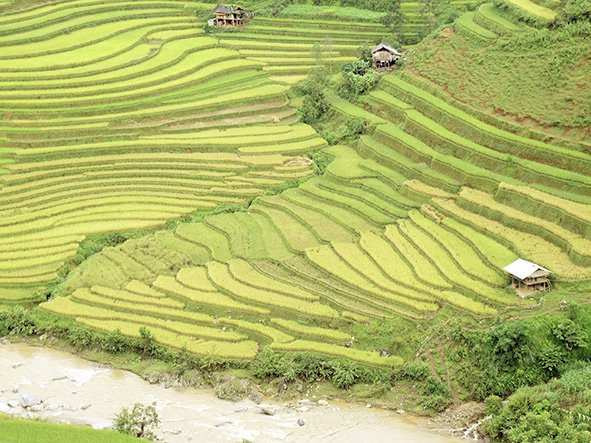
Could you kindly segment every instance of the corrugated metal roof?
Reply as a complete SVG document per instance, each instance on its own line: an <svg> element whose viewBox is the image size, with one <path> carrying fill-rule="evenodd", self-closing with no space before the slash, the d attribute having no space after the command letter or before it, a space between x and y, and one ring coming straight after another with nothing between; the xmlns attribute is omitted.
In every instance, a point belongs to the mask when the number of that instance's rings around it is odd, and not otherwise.
<svg viewBox="0 0 591 443"><path fill-rule="evenodd" d="M521 280L531 276L538 271L548 274L552 272L541 266L520 258L503 268L507 272Z"/></svg>

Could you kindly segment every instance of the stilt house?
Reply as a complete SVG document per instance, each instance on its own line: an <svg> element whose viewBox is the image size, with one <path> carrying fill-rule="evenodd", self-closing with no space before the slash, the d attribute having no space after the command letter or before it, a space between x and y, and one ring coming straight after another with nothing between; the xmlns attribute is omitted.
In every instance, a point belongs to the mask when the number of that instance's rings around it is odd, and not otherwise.
<svg viewBox="0 0 591 443"><path fill-rule="evenodd" d="M381 43L374 47L371 51L373 66L376 70L384 70L392 68L400 58L402 54L394 48L383 43Z"/></svg>
<svg viewBox="0 0 591 443"><path fill-rule="evenodd" d="M218 4L214 10L214 16L216 17L208 21L209 26L228 27L236 27L243 26L251 14L246 13L246 11L239 6L234 5Z"/></svg>
<svg viewBox="0 0 591 443"><path fill-rule="evenodd" d="M521 259L517 259L517 260L503 268L507 272L510 274L512 281L512 286L520 296L527 296L539 291L545 291L551 289L552 285L548 277L552 273L548 269L531 262Z"/></svg>

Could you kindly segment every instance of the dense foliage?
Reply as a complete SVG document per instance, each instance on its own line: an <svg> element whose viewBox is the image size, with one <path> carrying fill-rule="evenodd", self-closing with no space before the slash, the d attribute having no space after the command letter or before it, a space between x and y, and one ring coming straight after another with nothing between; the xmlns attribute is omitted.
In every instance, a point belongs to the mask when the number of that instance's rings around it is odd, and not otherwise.
<svg viewBox="0 0 591 443"><path fill-rule="evenodd" d="M483 399L489 395L506 396L523 386L547 383L551 378L559 376L580 362L590 362L591 328L591 310L585 306L570 305L566 313L548 315L539 319L517 320L501 323L485 333L481 331L470 331L463 328L456 329L453 334L455 345L450 357L458 369L458 381L477 398Z"/></svg>
<svg viewBox="0 0 591 443"><path fill-rule="evenodd" d="M344 64L341 70L343 81L338 91L339 95L345 99L354 100L359 96L367 93L377 84L381 77L379 73L372 69L370 62L363 60L358 60Z"/></svg>

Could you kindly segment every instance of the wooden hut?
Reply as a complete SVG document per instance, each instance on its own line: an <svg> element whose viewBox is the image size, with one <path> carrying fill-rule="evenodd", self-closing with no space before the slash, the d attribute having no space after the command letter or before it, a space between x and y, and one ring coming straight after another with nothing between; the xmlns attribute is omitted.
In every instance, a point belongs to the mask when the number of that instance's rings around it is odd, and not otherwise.
<svg viewBox="0 0 591 443"><path fill-rule="evenodd" d="M512 286L521 297L526 296L541 291L545 291L551 289L552 285L548 277L552 273L548 269L531 262L522 259L518 259L502 269L510 274L512 281Z"/></svg>
<svg viewBox="0 0 591 443"><path fill-rule="evenodd" d="M214 10L214 14L215 18L211 19L208 23L210 26L227 27L238 27L244 25L246 20L249 15L239 6L222 4L218 4Z"/></svg>
<svg viewBox="0 0 591 443"><path fill-rule="evenodd" d="M371 51L373 66L376 70L382 70L391 69L396 63L400 58L403 55L394 48L383 43L381 43L374 47Z"/></svg>

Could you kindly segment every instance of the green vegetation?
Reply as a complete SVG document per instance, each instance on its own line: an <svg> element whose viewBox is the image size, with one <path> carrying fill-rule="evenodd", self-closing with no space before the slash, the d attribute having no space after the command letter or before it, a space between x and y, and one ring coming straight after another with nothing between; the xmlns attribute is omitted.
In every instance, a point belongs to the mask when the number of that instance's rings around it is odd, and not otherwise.
<svg viewBox="0 0 591 443"><path fill-rule="evenodd" d="M160 422L156 409L156 403L149 405L144 405L137 403L131 408L124 408L115 416L114 425L114 429L120 433L130 435L137 438L145 438L154 441L156 438L154 431L158 426Z"/></svg>
<svg viewBox="0 0 591 443"><path fill-rule="evenodd" d="M143 441L130 436L126 436L114 431L100 431L88 427L58 424L40 421L11 418L0 414L0 429L2 433L2 441L8 443L22 443L35 441L41 443L50 443L58 441L66 443L84 441L90 443L129 443Z"/></svg>
<svg viewBox="0 0 591 443"><path fill-rule="evenodd" d="M245 2L259 13L245 28L220 30L203 26L213 5L190 2L117 1L117 7L81 0L79 4L51 3L0 15L0 301L0 335L45 335L77 349L89 349L115 356L133 353L171 365L179 372L245 369L262 383L284 389L326 381L354 396L373 396L411 410L431 413L468 400L484 401L492 418L481 427L489 437L506 441L588 441L588 383L591 271L591 164L589 137L589 12L584 3L495 0L458 15L469 1L384 2L371 0L318 5L300 2ZM520 256L552 270L553 291L524 299L516 297L502 268ZM406 51L404 61L394 72L375 73L367 48L381 40L395 44L416 41L430 32L429 39Z"/></svg>

